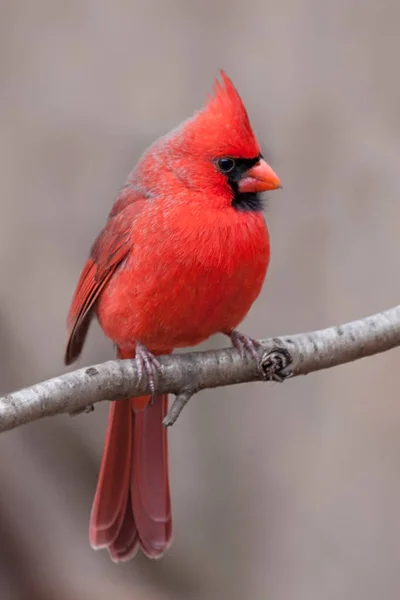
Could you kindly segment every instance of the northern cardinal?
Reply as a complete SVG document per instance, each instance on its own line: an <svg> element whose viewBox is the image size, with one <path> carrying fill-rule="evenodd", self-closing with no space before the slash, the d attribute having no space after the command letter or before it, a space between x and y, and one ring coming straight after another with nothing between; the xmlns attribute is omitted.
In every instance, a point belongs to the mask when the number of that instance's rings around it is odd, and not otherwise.
<svg viewBox="0 0 400 600"><path fill-rule="evenodd" d="M203 109L170 133L159 139L145 152L118 195L104 228L94 243L79 280L68 316L68 340L64 362L69 365L80 355L92 317L96 315L104 332L116 345L119 358L136 358L141 372L147 374L151 392L155 390L155 370L161 371L156 355L171 353L174 348L193 346L219 332L230 336L233 345L254 355L256 342L236 330L260 292L267 270L270 253L269 236L262 212L261 192L281 188L279 178L264 160L240 97L229 78L221 70L221 82L217 81L212 95ZM107 548L113 561L125 561L134 556L139 546L148 557L159 558L171 543L172 527L166 432L162 422L167 410L166 395L155 397L148 396L111 403L103 457L90 520L90 541L93 548Z"/></svg>

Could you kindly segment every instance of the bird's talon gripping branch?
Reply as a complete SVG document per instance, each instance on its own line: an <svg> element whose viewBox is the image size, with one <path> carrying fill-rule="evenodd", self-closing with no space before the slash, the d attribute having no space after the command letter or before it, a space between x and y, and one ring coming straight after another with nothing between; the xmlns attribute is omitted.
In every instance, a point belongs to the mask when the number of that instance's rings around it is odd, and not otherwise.
<svg viewBox="0 0 400 600"><path fill-rule="evenodd" d="M138 367L138 373L139 381L142 381L145 372L146 373L153 402L155 395L156 381L157 377L163 375L163 367L154 355L142 344L139 341L136 345L136 359Z"/></svg>
<svg viewBox="0 0 400 600"><path fill-rule="evenodd" d="M257 364L259 364L260 358L258 350L260 347L260 343L252 338L243 334L236 330L232 330L231 332L227 334L230 338L234 347L239 350L240 354L243 359L245 358L246 352L250 354Z"/></svg>
<svg viewBox="0 0 400 600"><path fill-rule="evenodd" d="M291 368L293 360L291 355L286 348L276 347L264 353L260 363L260 367L264 378L267 381L274 381L282 383L286 379L292 376L292 370Z"/></svg>

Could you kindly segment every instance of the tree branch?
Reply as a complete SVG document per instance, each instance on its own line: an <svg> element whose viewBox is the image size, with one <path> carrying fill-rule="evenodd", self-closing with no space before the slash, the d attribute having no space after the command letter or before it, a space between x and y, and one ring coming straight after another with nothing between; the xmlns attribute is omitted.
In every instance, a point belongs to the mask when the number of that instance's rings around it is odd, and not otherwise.
<svg viewBox="0 0 400 600"><path fill-rule="evenodd" d="M173 424L183 407L192 395L199 390L259 380L273 380L282 381L286 378L301 375L353 361L357 359L383 352L400 345L400 305L384 312L339 326L302 334L272 338L260 342L260 364L256 365L250 357L241 358L240 354L235 348L158 357L165 370L157 385L157 393L173 393L178 397L164 421L165 425ZM135 360L113 360L102 364L84 368L59 376L0 398L0 433L24 424L54 414L79 412L89 405L105 400L118 400L129 397L149 394L147 382L139 379Z"/></svg>

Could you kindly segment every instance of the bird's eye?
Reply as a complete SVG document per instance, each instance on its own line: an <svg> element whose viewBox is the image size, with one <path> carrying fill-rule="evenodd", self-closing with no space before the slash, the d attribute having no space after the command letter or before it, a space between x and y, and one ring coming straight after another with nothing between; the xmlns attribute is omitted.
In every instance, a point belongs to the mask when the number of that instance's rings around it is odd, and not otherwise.
<svg viewBox="0 0 400 600"><path fill-rule="evenodd" d="M234 159L227 157L223 158L218 159L217 164L218 168L224 173L228 173L232 171L235 167L235 163Z"/></svg>

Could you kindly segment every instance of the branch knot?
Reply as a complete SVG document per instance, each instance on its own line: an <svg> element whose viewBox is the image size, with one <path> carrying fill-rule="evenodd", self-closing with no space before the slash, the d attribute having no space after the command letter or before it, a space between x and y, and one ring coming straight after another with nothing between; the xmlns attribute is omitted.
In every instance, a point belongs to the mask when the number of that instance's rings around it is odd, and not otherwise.
<svg viewBox="0 0 400 600"><path fill-rule="evenodd" d="M286 348L275 346L270 350L265 352L262 357L260 362L260 366L263 377L266 381L276 381L281 383L292 375L292 371L291 367L293 362L293 359L290 353Z"/></svg>

